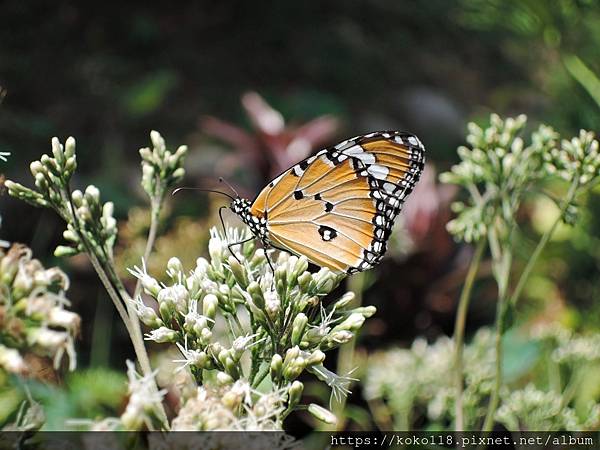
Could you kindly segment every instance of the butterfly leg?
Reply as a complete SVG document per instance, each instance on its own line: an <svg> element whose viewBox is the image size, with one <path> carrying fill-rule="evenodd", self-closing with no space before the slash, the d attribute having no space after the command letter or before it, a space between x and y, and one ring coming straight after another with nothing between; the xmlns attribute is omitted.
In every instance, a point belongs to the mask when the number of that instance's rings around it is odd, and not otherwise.
<svg viewBox="0 0 600 450"><path fill-rule="evenodd" d="M229 243L227 244L228 249L234 258L241 264L241 262L235 254L232 249L233 246L242 244L246 242L248 242L254 239L254 236L251 236L251 237L245 240L239 242ZM225 237L228 239L226 227L225 227L223 218L222 213L223 210L229 208L226 206L221 206L218 211L219 216L223 231Z"/></svg>
<svg viewBox="0 0 600 450"><path fill-rule="evenodd" d="M265 256L267 260L269 266L271 270L273 276L273 280L274 280L275 270L267 251L267 247L265 245Z"/></svg>
<svg viewBox="0 0 600 450"><path fill-rule="evenodd" d="M249 238L238 242L230 243L228 243L227 247L234 258L241 264L241 262L235 254L232 249L232 247L236 245L240 245L255 239L254 235Z"/></svg>

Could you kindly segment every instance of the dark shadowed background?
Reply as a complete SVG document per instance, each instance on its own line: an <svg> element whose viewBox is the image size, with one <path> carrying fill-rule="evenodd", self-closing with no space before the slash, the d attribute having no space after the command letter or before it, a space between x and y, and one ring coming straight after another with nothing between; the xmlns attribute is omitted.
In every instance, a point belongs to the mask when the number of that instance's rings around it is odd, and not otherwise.
<svg viewBox="0 0 600 450"><path fill-rule="evenodd" d="M76 137L79 168L75 183L78 188L92 183L100 187L104 199L114 200L120 224L119 256L122 270L138 262L143 250L146 202L141 187L138 148L149 145L149 130L159 130L172 148L184 143L190 146L185 186L215 187L221 175L251 199L271 177L306 154L351 136L379 129L399 129L417 133L427 148L429 170L406 208L403 228L399 229L388 258L369 275L365 297L379 309L361 338L361 347L378 348L410 342L417 335L451 334L458 294L471 250L453 243L443 227L452 216L448 206L456 192L437 183L437 174L456 161L456 147L464 142L467 121L484 122L492 111L504 115L528 114L531 128L544 121L569 136L582 128L597 130L600 117L600 9L595 1L434 0L418 2L384 0L300 2L184 1L161 4L6 0L0 4L0 84L5 93L0 108L0 151L12 152L2 170L8 178L30 185L29 162L50 151L50 137ZM122 370L124 358L134 355L127 337L93 272L83 256L61 261L51 255L62 239L63 224L52 212L39 210L5 196L0 197L1 239L26 243L44 263L63 266L73 281L69 297L83 318L83 333L78 345L79 367L108 366ZM551 245L538 273L538 310L549 311L548 301L580 328L596 328L600 283L597 277L600 245L597 241L600 206L597 192L588 200L586 220ZM213 211L224 199L199 193L184 193L170 201L157 246L156 270L161 270L168 256L179 254L188 265L204 252L209 225L217 224ZM470 331L493 321L495 286L479 285L468 323Z"/></svg>

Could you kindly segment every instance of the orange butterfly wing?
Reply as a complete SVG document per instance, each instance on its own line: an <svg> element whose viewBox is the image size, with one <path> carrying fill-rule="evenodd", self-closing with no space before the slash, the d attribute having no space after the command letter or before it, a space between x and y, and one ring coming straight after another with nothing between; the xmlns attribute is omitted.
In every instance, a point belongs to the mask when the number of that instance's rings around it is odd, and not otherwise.
<svg viewBox="0 0 600 450"><path fill-rule="evenodd" d="M339 144L299 163L272 181L257 197L253 203L250 212L257 217L265 218L270 241L275 246L307 257L311 262L338 272L352 272L365 270L377 264L385 252L386 244L391 228L404 200L418 180L424 164L424 150L417 138L407 133L381 132L350 139Z"/></svg>

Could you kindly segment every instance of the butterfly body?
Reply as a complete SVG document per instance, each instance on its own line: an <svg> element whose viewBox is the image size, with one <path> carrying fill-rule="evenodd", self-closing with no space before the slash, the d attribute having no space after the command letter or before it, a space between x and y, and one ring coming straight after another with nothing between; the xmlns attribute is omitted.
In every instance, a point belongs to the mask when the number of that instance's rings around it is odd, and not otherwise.
<svg viewBox="0 0 600 450"><path fill-rule="evenodd" d="M419 179L424 166L424 149L419 139L412 134L394 131L383 131L355 137L342 142L300 162L278 176L261 191L253 202L239 198L232 201L231 208L250 228L253 233L263 244L306 256L311 262L338 272L352 273L368 269L378 264L385 252L391 229L404 201Z"/></svg>

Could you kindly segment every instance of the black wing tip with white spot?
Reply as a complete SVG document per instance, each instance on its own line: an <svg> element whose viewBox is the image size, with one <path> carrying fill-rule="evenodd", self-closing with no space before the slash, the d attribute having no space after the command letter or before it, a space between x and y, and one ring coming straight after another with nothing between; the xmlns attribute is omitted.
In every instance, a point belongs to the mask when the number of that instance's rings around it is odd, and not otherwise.
<svg viewBox="0 0 600 450"><path fill-rule="evenodd" d="M370 141L380 139L392 140L408 149L408 158L410 162L410 168L399 183L393 183L377 177L368 171L368 163L364 157L357 159L357 164L362 165L365 173L368 177L371 190L371 196L375 201L376 213L373 218L374 230L374 236L368 248L363 250L360 263L355 267L350 267L346 273L351 274L369 269L379 264L387 249L387 243L395 220L400 211L405 200L412 191L419 180L425 164L425 149L419 138L409 132L391 131L381 131L355 137L335 146L342 153L346 150ZM377 162L373 161L372 166Z"/></svg>

